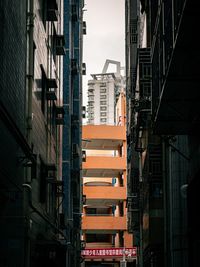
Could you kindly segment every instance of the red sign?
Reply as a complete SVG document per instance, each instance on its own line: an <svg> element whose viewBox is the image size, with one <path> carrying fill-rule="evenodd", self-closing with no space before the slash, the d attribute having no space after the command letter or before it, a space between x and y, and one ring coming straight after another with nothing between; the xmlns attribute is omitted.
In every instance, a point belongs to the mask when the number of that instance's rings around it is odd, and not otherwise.
<svg viewBox="0 0 200 267"><path fill-rule="evenodd" d="M85 258L100 258L111 257L113 258L118 257L122 257L125 255L126 258L136 257L136 247L131 247L133 248L94 248L86 249L82 250L82 256Z"/></svg>

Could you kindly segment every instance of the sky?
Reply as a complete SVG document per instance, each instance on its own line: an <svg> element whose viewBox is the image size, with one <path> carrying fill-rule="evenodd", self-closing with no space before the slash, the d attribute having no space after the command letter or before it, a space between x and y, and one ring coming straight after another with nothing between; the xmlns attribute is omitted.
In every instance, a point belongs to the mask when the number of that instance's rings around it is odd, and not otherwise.
<svg viewBox="0 0 200 267"><path fill-rule="evenodd" d="M87 105L87 82L91 78L90 74L101 73L106 59L109 59L121 62L121 66L124 66L125 62L125 19L124 12L125 14L124 0L85 0L84 13L83 20L86 21L87 29L87 34L83 38L83 62L86 63L86 71L87 75L83 76L83 105ZM115 71L116 67L114 65L110 65L108 71Z"/></svg>

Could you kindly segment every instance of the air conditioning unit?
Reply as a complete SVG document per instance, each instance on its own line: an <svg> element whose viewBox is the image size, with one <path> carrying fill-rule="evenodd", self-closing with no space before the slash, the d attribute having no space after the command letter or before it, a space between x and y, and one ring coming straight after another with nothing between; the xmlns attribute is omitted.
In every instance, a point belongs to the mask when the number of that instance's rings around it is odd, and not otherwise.
<svg viewBox="0 0 200 267"><path fill-rule="evenodd" d="M47 163L45 166L47 172L54 171L58 170L57 169L56 164L54 163Z"/></svg>
<svg viewBox="0 0 200 267"><path fill-rule="evenodd" d="M86 64L84 63L82 63L82 75L86 75Z"/></svg>
<svg viewBox="0 0 200 267"><path fill-rule="evenodd" d="M49 79L46 79L47 90L46 95L46 99L49 100L54 101L52 100L57 100L56 92L57 90L57 83L56 79L51 78L47 78Z"/></svg>
<svg viewBox="0 0 200 267"><path fill-rule="evenodd" d="M82 118L86 118L86 107L84 106L82 106Z"/></svg>
<svg viewBox="0 0 200 267"><path fill-rule="evenodd" d="M56 120L55 118L56 122L56 125L64 125L64 116L65 112L63 106L56 106Z"/></svg>
<svg viewBox="0 0 200 267"><path fill-rule="evenodd" d="M49 21L57 21L58 19L58 10L57 1L55 0L51 0L47 1L47 11L46 20Z"/></svg>
<svg viewBox="0 0 200 267"><path fill-rule="evenodd" d="M85 34L86 34L86 21L83 21L82 28L82 33Z"/></svg>
<svg viewBox="0 0 200 267"><path fill-rule="evenodd" d="M64 35L56 35L56 55L65 55L65 47L64 49L65 44L65 40Z"/></svg>
<svg viewBox="0 0 200 267"><path fill-rule="evenodd" d="M86 245L86 241L85 240L81 240L81 250L85 249Z"/></svg>
<svg viewBox="0 0 200 267"><path fill-rule="evenodd" d="M84 149L82 152L82 162L86 162L86 151Z"/></svg>

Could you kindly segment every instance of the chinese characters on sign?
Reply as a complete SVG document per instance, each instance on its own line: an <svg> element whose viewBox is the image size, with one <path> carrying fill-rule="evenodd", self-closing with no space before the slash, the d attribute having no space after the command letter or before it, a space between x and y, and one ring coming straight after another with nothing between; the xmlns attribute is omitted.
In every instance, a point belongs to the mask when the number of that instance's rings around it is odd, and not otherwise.
<svg viewBox="0 0 200 267"><path fill-rule="evenodd" d="M98 248L94 248L96 249L86 249L82 251L82 256L86 258L95 258L112 257L123 257L124 249L124 248L108 248L104 249ZM132 257L136 257L136 247L132 247L134 248L125 248L125 251L127 256Z"/></svg>

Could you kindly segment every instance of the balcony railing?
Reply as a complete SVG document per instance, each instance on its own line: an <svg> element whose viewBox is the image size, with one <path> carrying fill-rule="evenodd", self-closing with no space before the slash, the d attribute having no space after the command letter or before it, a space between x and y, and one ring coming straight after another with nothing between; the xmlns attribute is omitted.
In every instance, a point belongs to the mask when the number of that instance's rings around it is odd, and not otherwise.
<svg viewBox="0 0 200 267"><path fill-rule="evenodd" d="M127 230L127 221L126 223L127 217L125 216L121 217L109 216L96 216L93 215L89 216L83 216L82 219L82 227L83 231L86 230L98 230L109 231Z"/></svg>
<svg viewBox="0 0 200 267"><path fill-rule="evenodd" d="M90 216L94 216L98 217L99 216L103 216L107 217L107 216L111 217L115 217L115 214L84 214L82 215L87 217ZM122 217L124 216L120 216L118 217Z"/></svg>

